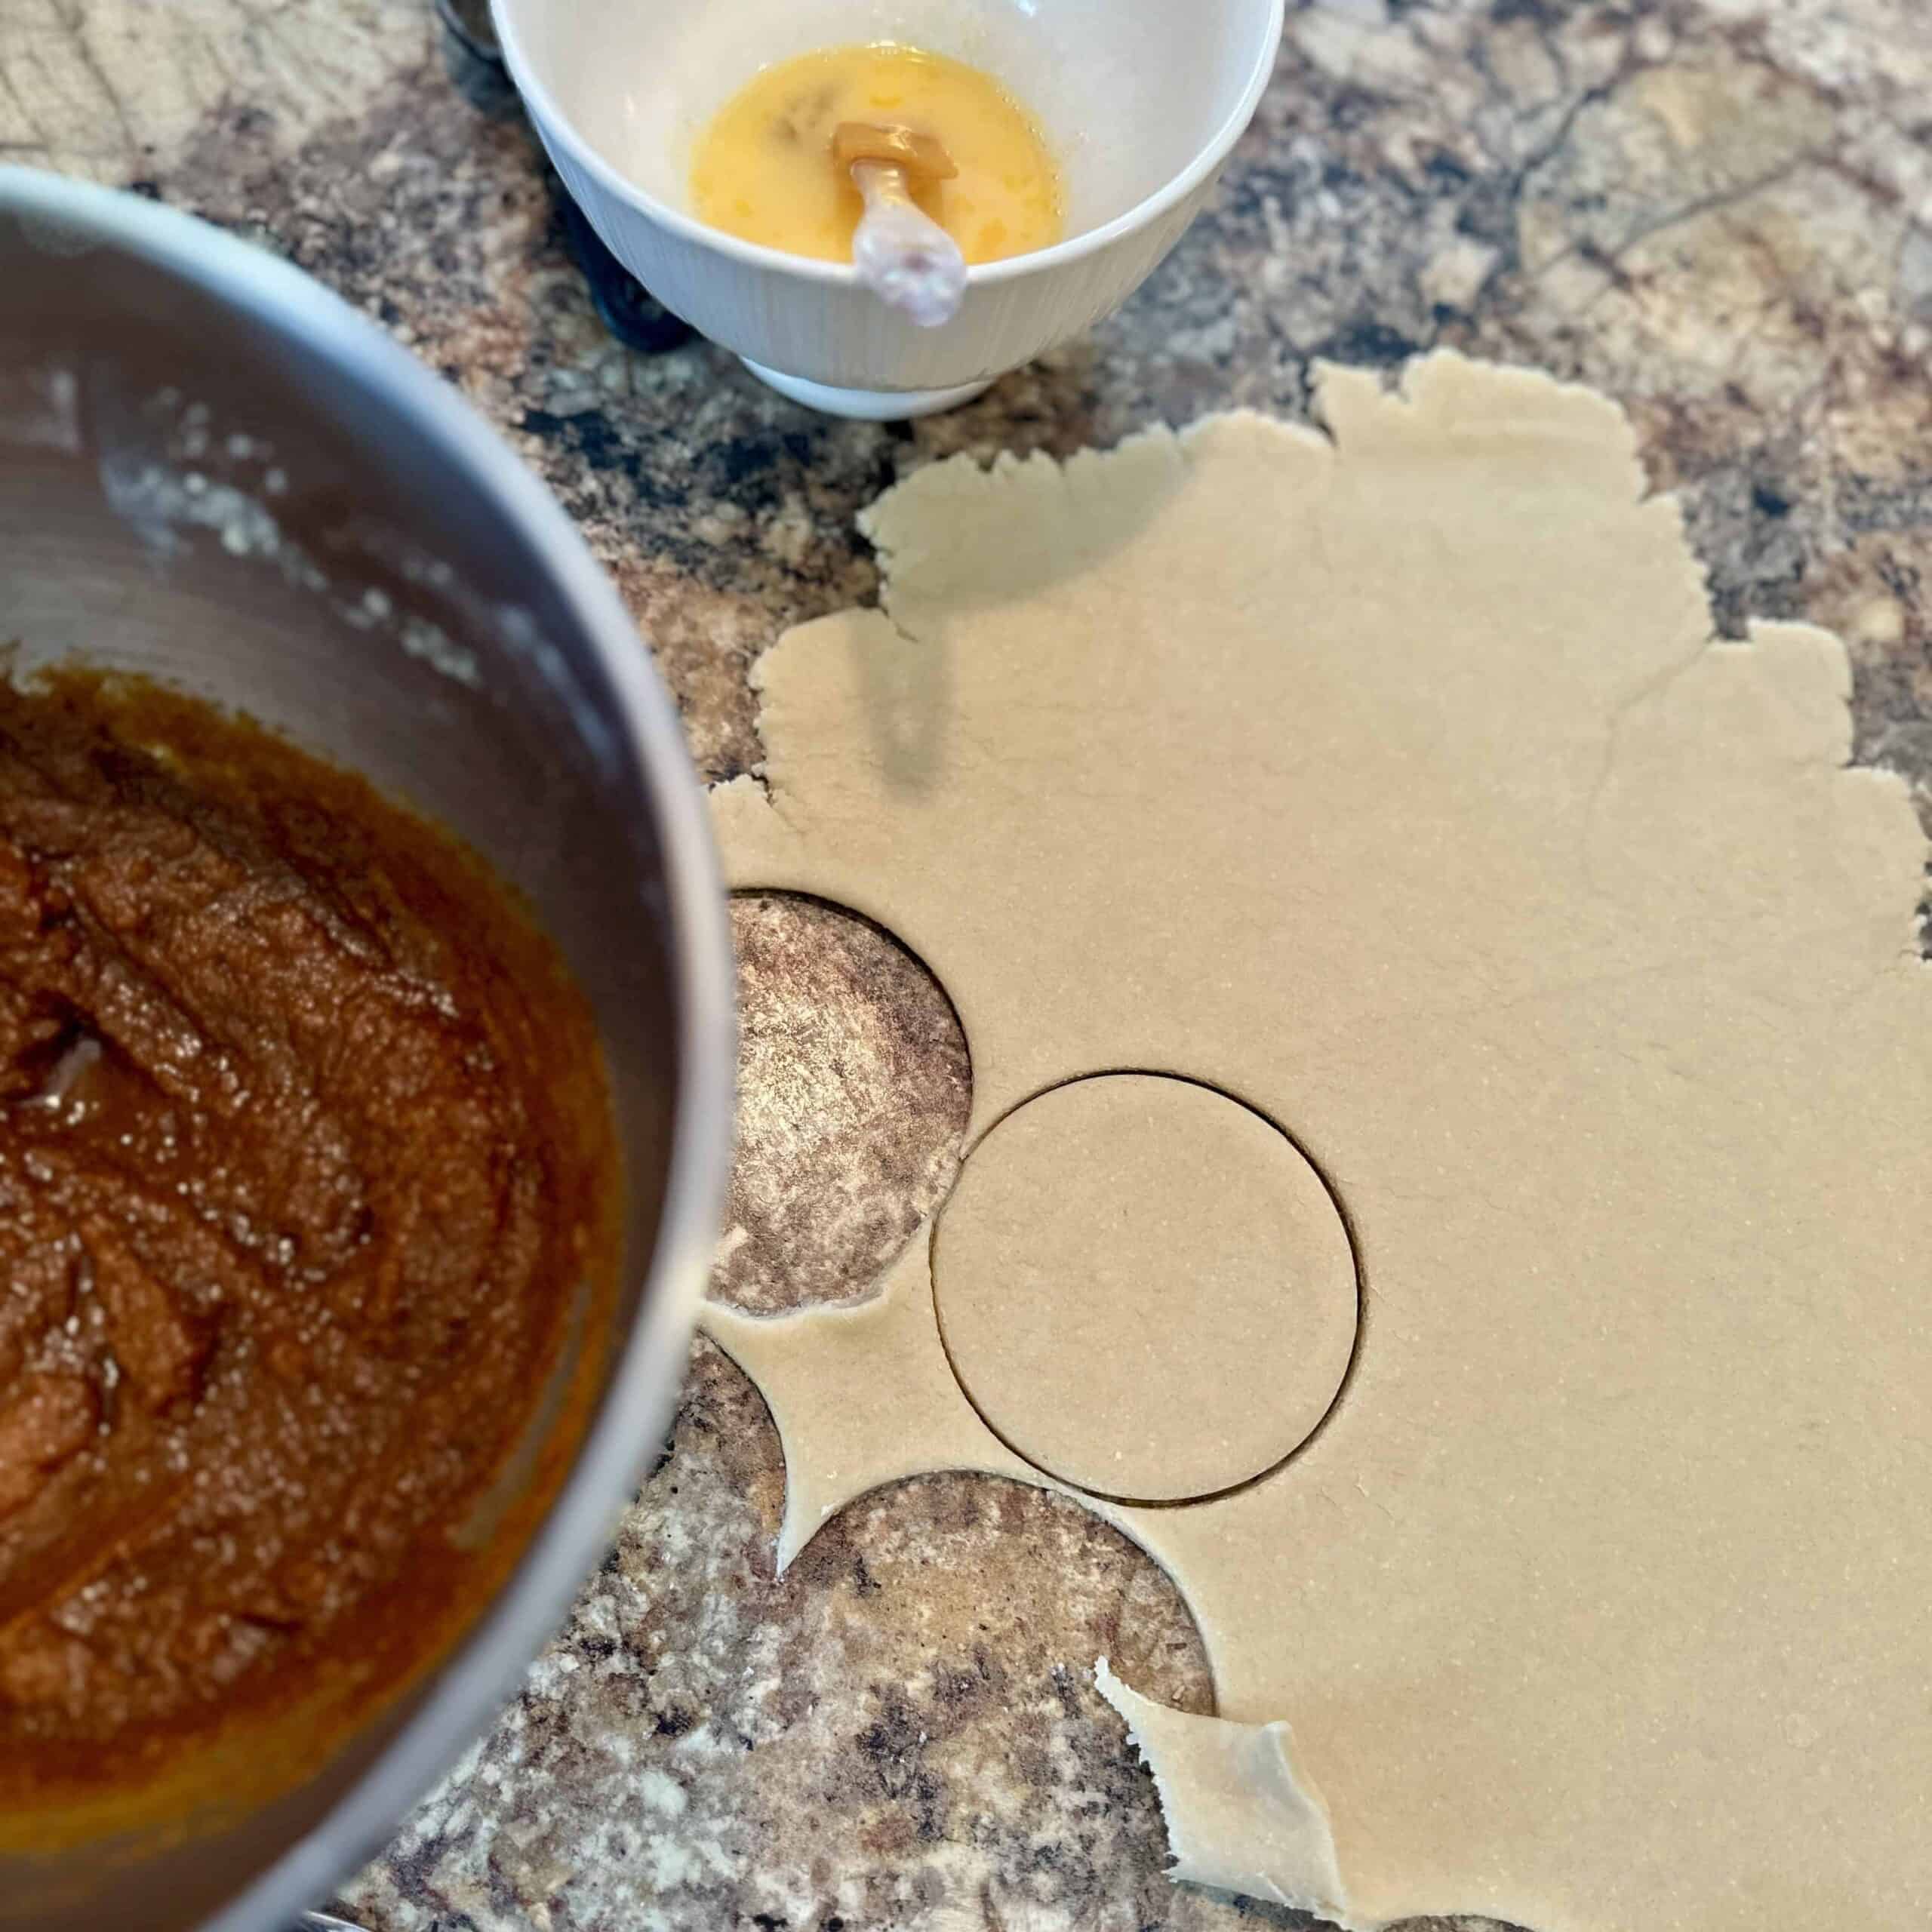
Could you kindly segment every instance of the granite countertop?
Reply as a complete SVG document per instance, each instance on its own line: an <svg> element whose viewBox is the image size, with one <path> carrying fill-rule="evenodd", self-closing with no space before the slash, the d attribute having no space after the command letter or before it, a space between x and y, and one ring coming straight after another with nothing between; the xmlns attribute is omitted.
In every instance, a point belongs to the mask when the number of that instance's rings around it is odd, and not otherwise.
<svg viewBox="0 0 1932 1932"><path fill-rule="evenodd" d="M783 402L706 344L641 358L605 334L568 256L537 147L505 85L447 43L425 0L10 0L0 11L0 152L148 192L264 242L343 292L460 387L550 482L617 580L677 697L704 772L728 776L758 757L746 667L786 624L869 597L875 575L853 517L886 484L943 454L1073 449L1234 404L1303 416L1316 358L1392 366L1435 343L1588 380L1632 411L1657 486L1679 491L1727 632L1751 615L1807 617L1839 630L1854 657L1857 756L1932 781L1932 42L1918 0L1293 0L1279 72L1212 208L1121 315L954 415L889 429L825 421ZM1106 1932L1302 1923L1292 1915L1169 1886L1152 1789L1082 1669L1104 1650L1140 1688L1189 1708L1211 1707L1201 1644L1172 1586L1147 1560L1069 1502L987 1479L929 1479L870 1497L835 1520L782 1580L772 1574L783 1469L763 1404L732 1365L706 1344L695 1350L671 1443L571 1623L500 1720L337 1905L380 1931ZM743 1141L717 1291L759 1310L858 1294L951 1180L971 1075L951 1010L918 964L841 914L776 899L737 906L746 1022Z"/></svg>

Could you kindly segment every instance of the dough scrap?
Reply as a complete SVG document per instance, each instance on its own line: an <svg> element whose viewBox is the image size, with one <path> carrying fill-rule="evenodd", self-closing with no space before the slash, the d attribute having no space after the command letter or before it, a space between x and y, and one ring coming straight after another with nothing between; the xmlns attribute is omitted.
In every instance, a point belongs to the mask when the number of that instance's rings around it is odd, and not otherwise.
<svg viewBox="0 0 1932 1932"><path fill-rule="evenodd" d="M1088 1502L1168 1568L1196 1613L1227 1721L1293 1723L1297 1766L1330 1817L1343 1911L1367 1924L1427 1912L1484 1912L1550 1932L1747 1932L1803 1923L1904 1929L1932 1922L1931 1312L1922 1235L1931 1198L1932 991L1913 931L1926 846L1897 777L1848 766L1847 660L1832 637L1787 623L1719 643L1674 502L1646 494L1629 424L1607 401L1544 378L1432 356L1389 394L1367 373L1323 372L1321 434L1235 416L1069 461L939 465L887 494L865 520L885 568L884 605L795 629L760 666L767 774L713 794L732 882L818 894L879 921L924 959L953 996L974 1057L973 1137L1058 1081L1121 1067L1168 1070L1222 1089L1285 1128L1335 1189L1355 1241L1364 1294L1358 1359L1334 1413L1288 1463L1227 1497L1159 1509ZM791 1470L783 1555L863 1489L930 1469L984 1469L1048 1483L986 1430L947 1368L918 1238L865 1306L756 1321L713 1309L709 1324L771 1401Z"/></svg>
<svg viewBox="0 0 1932 1932"><path fill-rule="evenodd" d="M1094 1666L1097 1687L1128 1725L1130 1738L1153 1774L1174 1860L1170 1877L1254 1897L1348 1923L1327 1814L1294 1764L1292 1734L1285 1721L1247 1726L1171 1709L1137 1694L1116 1678L1104 1656Z"/></svg>

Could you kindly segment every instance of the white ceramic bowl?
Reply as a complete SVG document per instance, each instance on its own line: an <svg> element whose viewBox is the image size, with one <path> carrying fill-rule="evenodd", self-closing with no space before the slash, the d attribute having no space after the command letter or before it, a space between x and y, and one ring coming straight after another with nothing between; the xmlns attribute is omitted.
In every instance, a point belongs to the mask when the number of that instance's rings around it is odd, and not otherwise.
<svg viewBox="0 0 1932 1932"><path fill-rule="evenodd" d="M564 180L612 252L665 304L790 395L835 413L890 419L948 407L1110 313L1146 278L1198 212L1269 80L1281 32L1284 0L494 0L497 32L534 121ZM761 66L827 45L900 40L967 60L995 75L1040 118L1063 165L1070 238L1051 248L971 268L961 312L937 331L917 328L859 285L850 266L808 260L738 239L702 224L689 210L691 149L715 111Z"/></svg>

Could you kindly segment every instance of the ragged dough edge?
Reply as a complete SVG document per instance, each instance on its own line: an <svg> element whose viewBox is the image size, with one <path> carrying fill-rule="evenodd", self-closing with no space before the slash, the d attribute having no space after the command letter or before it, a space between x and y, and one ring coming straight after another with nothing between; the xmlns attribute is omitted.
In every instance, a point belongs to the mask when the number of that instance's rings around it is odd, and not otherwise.
<svg viewBox="0 0 1932 1932"><path fill-rule="evenodd" d="M1318 359L1312 371L1312 414L1344 456L1370 457L1395 445L1426 443L1435 451L1465 457L1485 448L1521 445L1526 435L1547 456L1559 459L1570 475L1614 501L1640 503L1652 494L1641 458L1635 426L1617 402L1586 385L1564 381L1543 370L1480 361L1452 350L1438 350L1405 363L1392 384L1374 371Z"/></svg>
<svg viewBox="0 0 1932 1932"><path fill-rule="evenodd" d="M1029 498L1042 509L1101 489L1116 492L1137 473L1153 485L1217 453L1269 444L1287 456L1343 463L1401 445L1460 453L1528 438L1614 503L1649 501L1682 530L1674 497L1651 497L1631 421L1616 402L1584 385L1564 382L1542 371L1482 362L1446 349L1407 362L1392 385L1376 372L1321 361L1313 368L1312 423L1289 423L1248 408L1211 413L1178 429L1159 424L1128 435L1108 450L1083 449L1061 460L1037 450L1023 457L1001 451L989 464L964 453L928 466L888 488L857 514L856 527L875 550L881 586L878 601L791 626L768 645L751 666L749 682L758 703L752 728L767 755L752 773L712 790L754 795L731 801L740 810L756 800L794 832L783 774L774 769L766 721L771 678L782 660L854 620L893 632L907 650L925 644L909 604L943 598L949 577L975 555L981 524L1009 519ZM916 533L936 506L947 511L942 550ZM764 882L739 878L734 867L734 888Z"/></svg>
<svg viewBox="0 0 1932 1932"><path fill-rule="evenodd" d="M1284 1721L1252 1725L1174 1710L1142 1696L1118 1680L1103 1655L1093 1666L1095 1686L1127 1724L1129 1738L1153 1777L1173 1858L1170 1879L1220 1889L1312 1913L1352 1932L1375 1932L1375 1923L1351 1915L1325 1807L1311 1783L1294 1764L1291 1728Z"/></svg>
<svg viewBox="0 0 1932 1932"><path fill-rule="evenodd" d="M1313 371L1312 427L1241 409L1210 414L1178 429L1157 425L1125 437L1109 450L1082 450L1066 458L1002 453L988 465L964 454L929 466L883 492L856 519L878 554L881 601L792 627L772 641L751 666L750 684L759 701L753 728L769 754L767 694L774 670L794 653L823 646L841 626L861 622L911 651L926 645L918 614L895 607L902 586L918 602L943 601L947 571L931 585L930 542L915 534L935 505L946 509L946 555L975 555L980 528L1097 490L1118 491L1125 477L1177 475L1214 457L1272 445L1286 459L1371 461L1395 445L1476 456L1500 445L1533 444L1607 503L1637 506L1660 521L1657 540L1679 546L1707 623L1709 596L1682 531L1681 509L1674 494L1652 492L1641 463L1635 426L1617 403L1589 387L1533 368L1496 365L1441 349L1409 361L1392 383L1377 372L1318 361ZM1791 748L1794 758L1835 765L1834 790L1854 814L1863 838L1915 857L1921 848L1908 781L1882 767L1852 764L1849 656L1838 637L1810 625L1758 620L1742 640L1721 638L1707 628L1677 667L1630 694L1633 709L1712 660L1741 660L1760 695L1780 695L1791 712L1782 729L1811 742ZM938 968L868 878L829 882L813 844L814 817L808 797L792 795L790 777L769 756L753 773L711 788L709 800L731 890L794 891L834 899L884 926ZM1916 892L1910 890L1899 919L1903 946L1920 965Z"/></svg>

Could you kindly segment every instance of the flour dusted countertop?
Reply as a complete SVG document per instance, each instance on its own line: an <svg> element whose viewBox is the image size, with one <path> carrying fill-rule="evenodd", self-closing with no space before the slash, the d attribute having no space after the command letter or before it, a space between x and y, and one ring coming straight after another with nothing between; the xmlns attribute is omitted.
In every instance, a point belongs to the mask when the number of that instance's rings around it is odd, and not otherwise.
<svg viewBox="0 0 1932 1932"><path fill-rule="evenodd" d="M876 577L852 518L883 487L940 454L1072 449L1238 404L1303 417L1316 358L1391 365L1437 343L1589 380L1631 410L1655 485L1679 491L1725 628L1749 615L1804 617L1839 630L1853 649L1857 755L1932 782L1932 48L1917 0L1292 1L1280 72L1211 211L1120 317L958 414L899 429L825 422L785 404L706 344L640 358L605 334L568 253L536 144L500 81L451 52L424 0L12 0L0 11L0 152L144 191L262 240L340 290L461 387L552 483L617 579L656 651L708 776L740 772L758 758L747 666L786 624L869 597ZM771 1558L783 1489L775 1436L757 1395L713 1349L698 1348L671 1445L573 1620L497 1726L337 1903L379 1932L1210 1932L1296 1920L1168 1886L1152 1786L1081 1669L1102 1650L1138 1689L1199 1709L1211 1697L1198 1639L1165 1578L1076 1506L1004 1483L932 1478L855 1505L778 1581ZM949 1183L967 1077L956 1029L929 980L866 929L811 908L740 906L748 1025L745 1140L720 1285L749 1308L857 1292ZM825 1112L832 1062L845 1069L844 1101Z"/></svg>

